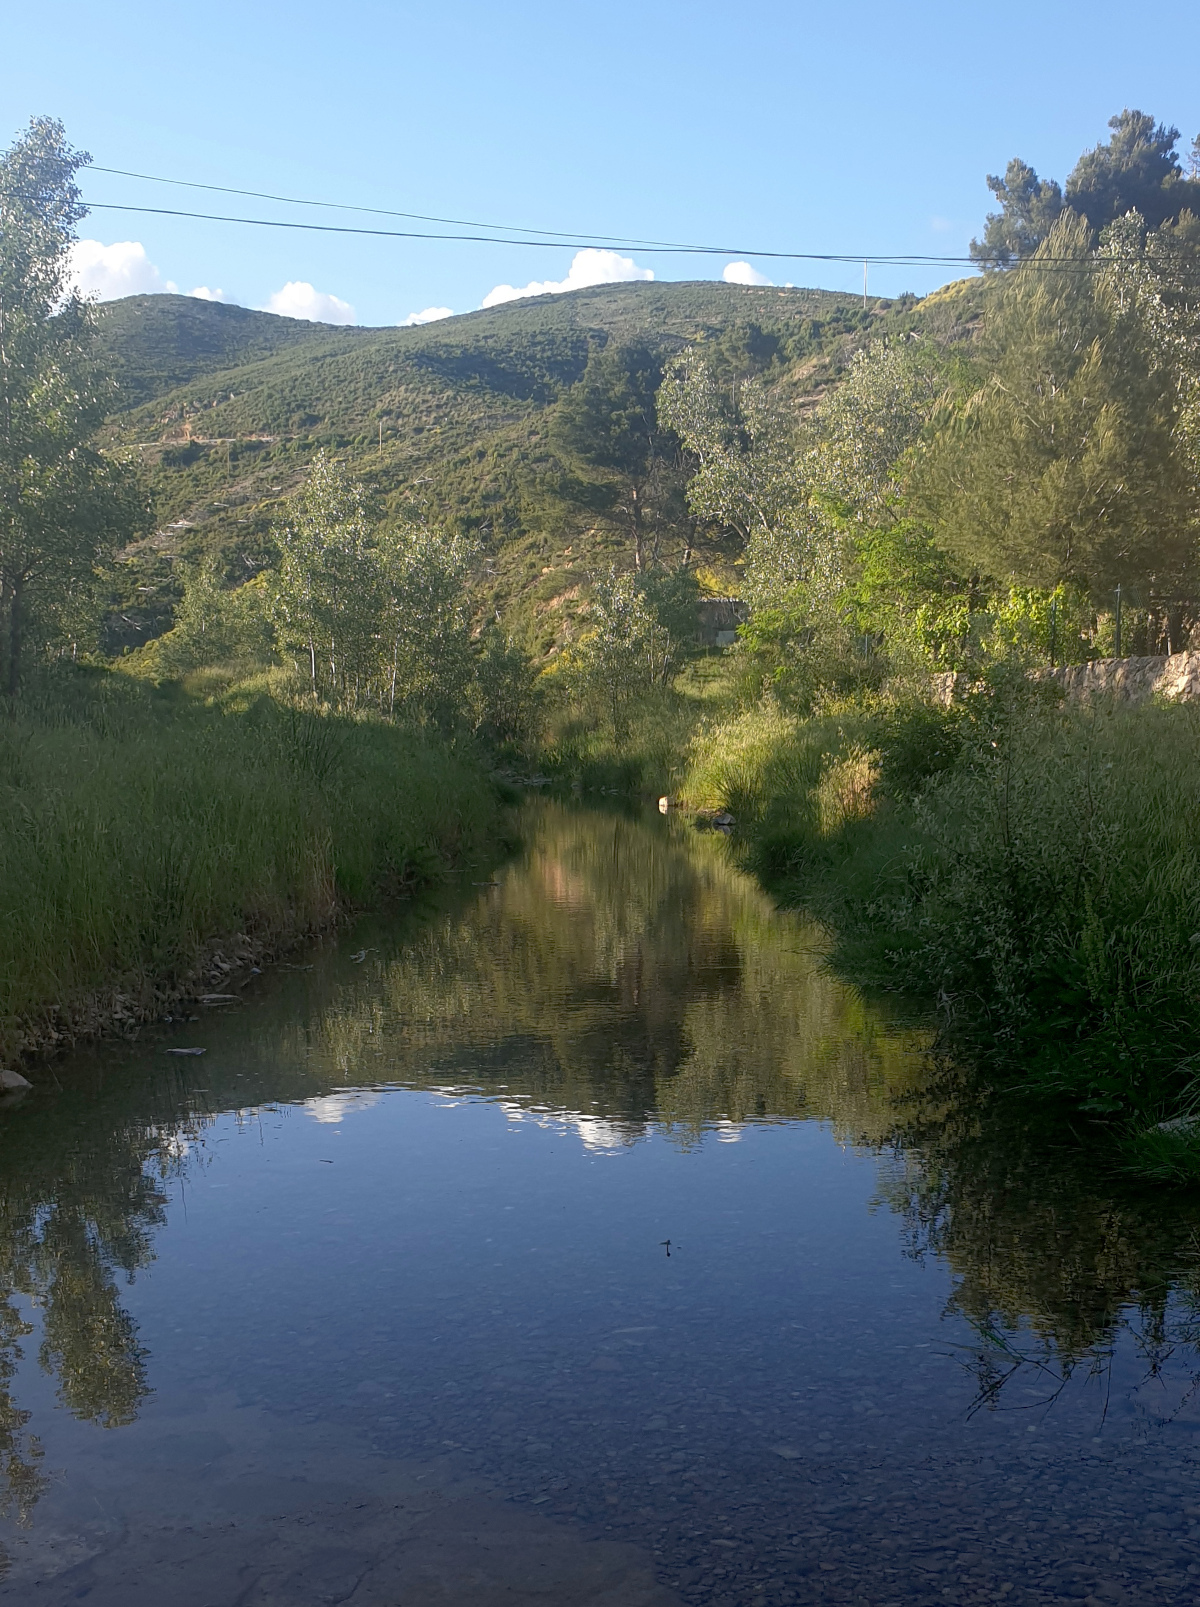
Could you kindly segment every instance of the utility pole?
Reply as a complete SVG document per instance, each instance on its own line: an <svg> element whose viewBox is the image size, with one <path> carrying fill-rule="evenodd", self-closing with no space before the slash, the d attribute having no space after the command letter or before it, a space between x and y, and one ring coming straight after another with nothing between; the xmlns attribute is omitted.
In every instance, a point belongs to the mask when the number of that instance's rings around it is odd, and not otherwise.
<svg viewBox="0 0 1200 1607"><path fill-rule="evenodd" d="M864 258L863 267L863 308L865 314L868 309L868 263Z"/></svg>
<svg viewBox="0 0 1200 1607"><path fill-rule="evenodd" d="M1119 582L1115 590L1116 605L1115 610L1115 629L1114 656L1119 658L1121 654L1121 614L1122 590Z"/></svg>
<svg viewBox="0 0 1200 1607"><path fill-rule="evenodd" d="M382 419L379 422L379 457L381 461L383 454L382 449Z"/></svg>

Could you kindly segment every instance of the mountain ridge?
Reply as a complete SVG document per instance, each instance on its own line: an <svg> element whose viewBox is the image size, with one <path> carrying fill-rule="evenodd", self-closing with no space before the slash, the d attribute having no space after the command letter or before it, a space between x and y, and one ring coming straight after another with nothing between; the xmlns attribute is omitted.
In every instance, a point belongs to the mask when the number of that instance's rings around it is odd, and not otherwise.
<svg viewBox="0 0 1200 1607"><path fill-rule="evenodd" d="M534 617L562 572L558 595L573 589L594 569L622 561L623 539L603 473L583 472L555 446L549 426L557 399L580 378L594 346L636 341L664 360L698 341L731 373L764 372L799 395L817 390L855 348L876 333L901 332L920 323L920 304L910 297L863 306L861 297L823 290L684 281L626 283L522 299L423 325L369 327L314 324L184 296L132 296L99 309L99 338L120 390L101 440L139 456L154 492L159 530L125 554L108 632L109 650L133 646L168 627L179 590L174 560L216 552L232 584L271 562L271 526L318 450L334 451L363 480L385 512L421 503L429 516L480 539L490 555L479 603L492 615Z"/></svg>

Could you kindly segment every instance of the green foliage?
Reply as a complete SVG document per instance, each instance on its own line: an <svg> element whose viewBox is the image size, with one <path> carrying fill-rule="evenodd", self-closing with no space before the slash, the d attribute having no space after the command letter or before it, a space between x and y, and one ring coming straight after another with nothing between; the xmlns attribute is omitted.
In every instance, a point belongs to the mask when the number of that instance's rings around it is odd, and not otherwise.
<svg viewBox="0 0 1200 1607"><path fill-rule="evenodd" d="M592 585L587 628L570 650L561 655L556 672L575 699L600 705L611 725L615 740L621 744L629 729L629 709L643 691L666 682L675 649L671 637L631 572L619 575L614 569L608 576L595 578Z"/></svg>
<svg viewBox="0 0 1200 1607"><path fill-rule="evenodd" d="M1032 256L1047 239L1066 207L1085 219L1095 233L1134 210L1154 229L1188 211L1200 211L1200 176L1185 177L1175 152L1180 130L1155 123L1151 116L1128 108L1108 121L1113 138L1082 155L1066 182L1065 195L1057 182L1040 180L1033 168L1018 158L1010 161L1003 179L989 174L986 184L1000 203L1000 212L988 215L983 239L971 241L971 256L984 267L1004 269Z"/></svg>
<svg viewBox="0 0 1200 1607"><path fill-rule="evenodd" d="M987 185L1000 204L1000 212L988 215L983 240L971 240L970 253L975 261L986 267L1006 268L1031 255L1046 238L1061 214L1064 204L1060 185L1054 180L1041 180L1033 168L1019 158L1014 158L1008 163L1004 176L987 175Z"/></svg>
<svg viewBox="0 0 1200 1607"><path fill-rule="evenodd" d="M819 915L835 933L837 964L862 982L939 1000L950 1032L1008 1083L1101 1120L1129 1121L1141 1135L1165 1117L1200 1108L1195 1052L1200 986L1200 862L1191 825L1200 806L1200 711L1189 705L1155 708L1060 708L1019 678L1000 678L971 705L938 711L918 704L857 708L805 722L768 705L712 730L696 745L684 793L694 804L732 810L744 850L756 867ZM1142 1159L1192 1144L1183 1122L1133 1144Z"/></svg>
<svg viewBox="0 0 1200 1607"><path fill-rule="evenodd" d="M896 477L906 455L919 438L934 409L948 377L949 359L935 344L910 340L876 341L855 354L845 372L818 409L806 466L815 495L828 499L858 521L876 525L893 520L900 490Z"/></svg>
<svg viewBox="0 0 1200 1607"><path fill-rule="evenodd" d="M280 650L295 655L316 701L347 709L374 706L394 718L398 711L451 728L463 711L470 672L469 624L464 589L472 549L462 538L431 530L415 518L389 520L377 528L369 510L365 488L347 474L344 466L318 453L310 475L278 537L282 554L272 593Z"/></svg>
<svg viewBox="0 0 1200 1607"><path fill-rule="evenodd" d="M1068 179L1065 191L1066 204L1084 217L1096 231L1135 210L1153 230L1186 210L1200 210L1200 183L1184 178L1176 153L1180 130L1155 123L1152 116L1128 108L1109 120L1112 138L1082 155Z"/></svg>
<svg viewBox="0 0 1200 1607"><path fill-rule="evenodd" d="M1104 597L1119 581L1186 597L1194 583L1198 484L1177 432L1181 400L1174 375L1163 365L1137 301L1124 290L1125 274L1106 272L1094 261L1090 228L1066 213L1029 264L995 282L979 364L983 382L949 405L914 474L913 508L928 517L938 539L967 567L1004 580L1051 587L1061 582L1081 584ZM1073 262L1078 271L1041 271L1050 262Z"/></svg>
<svg viewBox="0 0 1200 1607"><path fill-rule="evenodd" d="M269 595L261 579L231 589L227 587L219 559L213 554L192 565L180 559L175 573L182 586L182 597L176 609L172 628L142 649L136 661L137 671L155 679L177 678L201 667L219 664L265 665L274 661L274 633L271 627Z"/></svg>
<svg viewBox="0 0 1200 1607"><path fill-rule="evenodd" d="M70 630L72 615L89 602L97 562L145 524L145 508L135 479L124 466L96 451L89 440L105 411L106 389L94 352L92 308L67 290L67 260L76 224L84 214L74 174L89 158L67 146L62 127L50 119L34 119L25 135L0 158L0 605L4 616L7 694L14 697L19 687L31 601Z"/></svg>
<svg viewBox="0 0 1200 1607"><path fill-rule="evenodd" d="M159 534L122 555L104 640L116 652L162 630L173 594L172 563L215 553L232 576L271 560L270 529L321 449L345 463L389 516L408 518L415 498L437 512L435 521L479 542L486 561L472 577L476 619L500 614L504 630L543 654L570 636L570 613L539 606L625 558L631 545L630 482L621 471L579 457L553 426L559 407L604 351L637 350L659 366L697 340L717 365L769 359L769 372L811 390L866 328L920 323L919 310L881 303L867 316L853 297L827 292L705 283L616 285L518 302L416 329L335 329L172 296L135 297L98 310L100 341L122 388L104 433L106 443L136 443L155 493ZM641 493L645 563L726 562L735 555L719 532L696 529L683 504L678 456L664 438Z"/></svg>
<svg viewBox="0 0 1200 1607"><path fill-rule="evenodd" d="M493 795L476 763L431 737L379 722L341 720L288 708L268 694L269 681L246 687L206 678L224 696L211 703L171 685L156 690L125 675L96 672L58 677L0 729L0 896L9 915L0 934L0 1059L7 1060L27 1044L91 1029L98 1021L98 996L124 992L130 1013L152 1003L155 987L184 979L215 935L276 942L330 920L340 903L364 902L483 846L496 821Z"/></svg>
<svg viewBox="0 0 1200 1607"><path fill-rule="evenodd" d="M635 569L641 571L658 559L664 525L672 512L672 492L678 490L678 441L659 422L656 396L663 377L660 359L645 343L594 346L582 377L563 396L554 410L549 438L587 465L612 471L618 478L618 502L629 528Z"/></svg>

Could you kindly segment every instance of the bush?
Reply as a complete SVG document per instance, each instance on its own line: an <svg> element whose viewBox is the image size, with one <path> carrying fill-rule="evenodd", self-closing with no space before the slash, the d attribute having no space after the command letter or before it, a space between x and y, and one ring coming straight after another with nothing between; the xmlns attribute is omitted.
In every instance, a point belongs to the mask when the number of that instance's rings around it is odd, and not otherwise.
<svg viewBox="0 0 1200 1607"><path fill-rule="evenodd" d="M1138 1142L1144 1151L1200 1154L1200 1143L1162 1136L1157 1123L1200 1100L1195 1054L1200 1018L1200 711L1189 705L1161 707L1048 707L1034 695L1007 696L1002 689L965 710L863 708L804 722L763 708L711 733L695 750L685 791L693 802L730 809L738 818L742 850L752 864L821 916L834 935L834 963L864 983L936 998L948 1023L1008 1082L1065 1100L1092 1116L1128 1118L1139 1135L1152 1123L1161 1137Z"/></svg>

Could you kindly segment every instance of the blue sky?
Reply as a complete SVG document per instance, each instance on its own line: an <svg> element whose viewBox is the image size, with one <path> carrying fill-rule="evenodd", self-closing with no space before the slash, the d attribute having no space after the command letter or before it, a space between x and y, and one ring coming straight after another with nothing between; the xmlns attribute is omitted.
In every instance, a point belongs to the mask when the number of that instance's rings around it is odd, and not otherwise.
<svg viewBox="0 0 1200 1607"><path fill-rule="evenodd" d="M445 0L437 6L362 0L167 7L120 0L109 7L64 0L49 13L29 5L7 16L0 72L0 138L7 142L33 113L61 116L71 139L105 165L250 189L565 231L755 247L856 254L964 253L990 204L983 177L1020 153L1044 174L1063 179L1081 150L1105 137L1107 117L1129 104L1181 127L1185 148L1200 129L1200 7L1151 25L1127 0L1003 5L779 3L740 7L703 0L610 0L606 6ZM106 293L161 286L218 291L239 302L383 325L429 308L473 309L497 286L565 281L574 255L568 248L362 240L96 210L85 222L82 267ZM281 217L281 207L87 174L88 199ZM773 281L860 289L862 267L748 259ZM693 260L640 249L624 255L658 279L719 277L732 256ZM926 291L957 274L949 268L878 268L871 271L872 292ZM626 271L592 258L575 273Z"/></svg>

